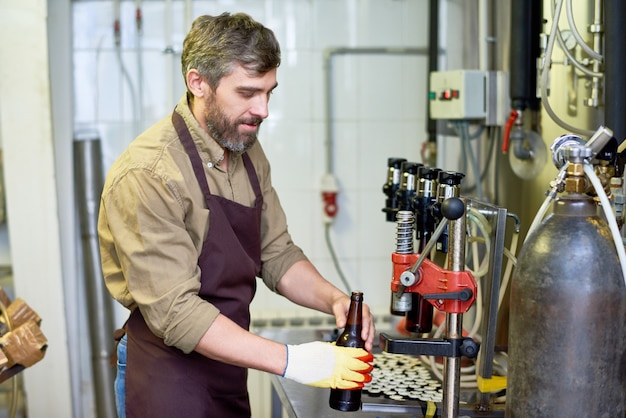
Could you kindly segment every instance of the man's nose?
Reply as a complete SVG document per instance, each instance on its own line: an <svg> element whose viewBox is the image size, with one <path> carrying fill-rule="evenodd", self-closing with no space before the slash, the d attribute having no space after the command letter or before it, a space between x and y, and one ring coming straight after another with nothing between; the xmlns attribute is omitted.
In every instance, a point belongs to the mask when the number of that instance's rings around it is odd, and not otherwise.
<svg viewBox="0 0 626 418"><path fill-rule="evenodd" d="M264 119L268 117L269 113L268 106L268 102L269 102L268 98L262 95L258 95L258 96L254 98L250 111L254 117L258 117Z"/></svg>

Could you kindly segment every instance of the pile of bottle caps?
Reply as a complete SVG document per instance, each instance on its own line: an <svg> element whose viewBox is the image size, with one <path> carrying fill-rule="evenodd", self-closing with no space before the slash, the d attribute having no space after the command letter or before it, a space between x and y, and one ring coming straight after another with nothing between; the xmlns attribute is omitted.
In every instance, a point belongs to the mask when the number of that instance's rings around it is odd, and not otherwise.
<svg viewBox="0 0 626 418"><path fill-rule="evenodd" d="M371 373L372 381L366 384L363 389L364 393L372 397L383 397L395 401L409 401L407 400L441 402L443 395L441 382L434 378L429 368L423 365L419 358L412 356L400 354L392 354L385 352L374 354L374 368Z"/></svg>

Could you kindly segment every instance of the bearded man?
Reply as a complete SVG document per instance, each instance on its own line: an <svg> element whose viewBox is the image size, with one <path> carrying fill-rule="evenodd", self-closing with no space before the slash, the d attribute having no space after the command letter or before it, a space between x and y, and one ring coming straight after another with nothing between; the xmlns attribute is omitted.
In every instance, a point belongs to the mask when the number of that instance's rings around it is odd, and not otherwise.
<svg viewBox="0 0 626 418"><path fill-rule="evenodd" d="M110 295L130 311L117 352L116 399L119 417L250 417L246 380L248 367L269 372L309 385L331 388L359 388L370 379L374 325L368 306L363 307L363 336L367 350L341 347L321 341L289 346L249 333L249 305L255 293L257 276L273 291L302 306L334 315L338 328L344 328L351 298L320 275L289 235L285 215L271 181L269 163L257 139L259 127L268 114L268 101L277 84L277 69L280 63L280 48L273 32L247 15L227 14L197 17L184 42L181 62L187 90L171 114L134 139L109 170L102 194L98 224L102 269Z"/></svg>

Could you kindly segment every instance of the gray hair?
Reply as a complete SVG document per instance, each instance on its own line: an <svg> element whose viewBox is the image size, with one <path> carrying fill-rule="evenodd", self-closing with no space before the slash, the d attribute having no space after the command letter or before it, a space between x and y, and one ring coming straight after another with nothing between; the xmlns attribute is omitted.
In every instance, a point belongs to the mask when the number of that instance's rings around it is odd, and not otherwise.
<svg viewBox="0 0 626 418"><path fill-rule="evenodd" d="M184 41L181 59L183 75L186 79L187 72L192 69L197 69L200 75L205 78L210 87L215 90L223 76L229 75L233 70L233 65L238 64L247 70L251 76L260 76L279 66L281 61L280 46L273 32L244 13L223 13L218 16L212 16L206 15L196 18Z"/></svg>

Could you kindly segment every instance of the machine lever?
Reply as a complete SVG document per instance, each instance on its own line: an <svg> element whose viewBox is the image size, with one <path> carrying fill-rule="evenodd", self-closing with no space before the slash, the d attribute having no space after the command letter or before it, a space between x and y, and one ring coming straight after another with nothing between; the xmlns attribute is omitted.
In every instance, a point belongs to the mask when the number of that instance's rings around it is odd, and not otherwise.
<svg viewBox="0 0 626 418"><path fill-rule="evenodd" d="M464 289L457 292L451 292L428 294L424 294L423 297L424 299L441 300L459 300L464 302L469 300L473 297L473 292L469 289Z"/></svg>
<svg viewBox="0 0 626 418"><path fill-rule="evenodd" d="M456 220L465 214L465 203L459 198L452 197L452 198L445 199L441 205L441 211L444 217L439 224L423 249L417 261L409 270L411 273L416 274L420 267L428 256L446 229L450 220Z"/></svg>
<svg viewBox="0 0 626 418"><path fill-rule="evenodd" d="M446 229L448 225L448 219L443 219L439 224L433 233L430 239L427 243L423 249L416 262L408 271L414 274L416 274L426 258L430 257L430 253L435 246L439 238L443 233Z"/></svg>

